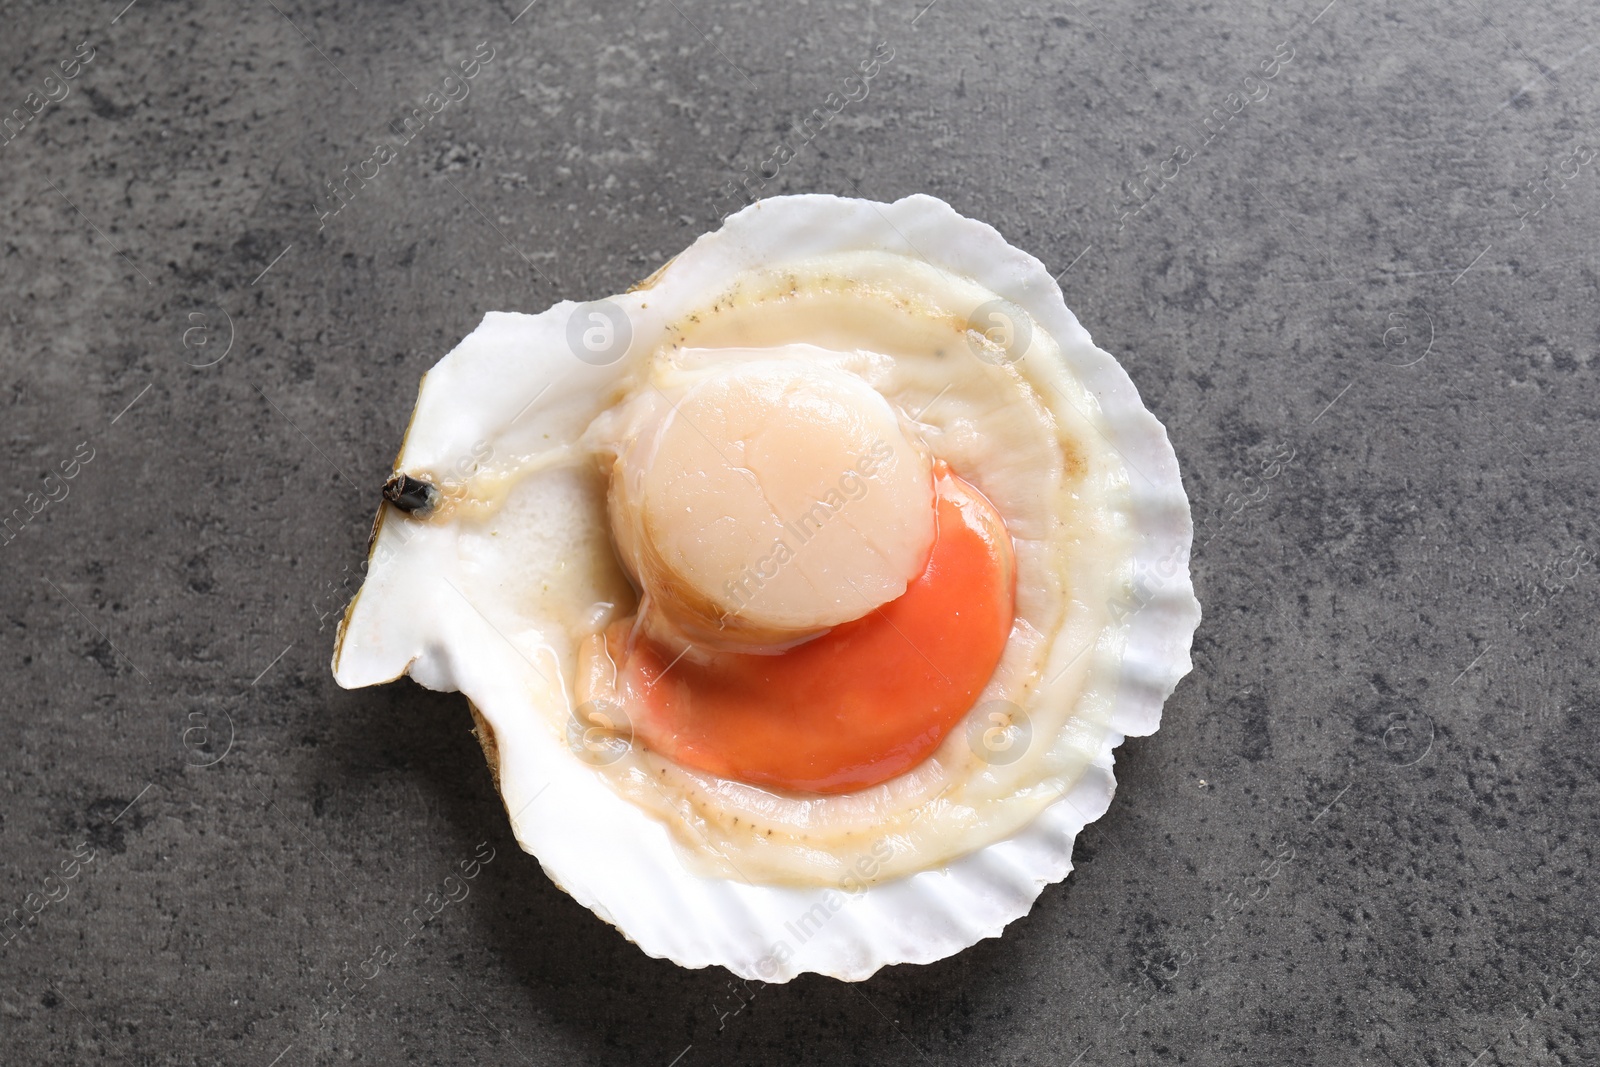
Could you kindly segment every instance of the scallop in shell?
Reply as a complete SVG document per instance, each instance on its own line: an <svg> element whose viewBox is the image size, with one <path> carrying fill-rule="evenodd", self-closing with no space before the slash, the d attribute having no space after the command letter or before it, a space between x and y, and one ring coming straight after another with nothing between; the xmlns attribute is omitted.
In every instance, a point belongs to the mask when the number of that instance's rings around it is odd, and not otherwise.
<svg viewBox="0 0 1600 1067"><path fill-rule="evenodd" d="M1173 449L1120 365L1090 341L1043 264L935 198L917 195L892 203L809 195L767 199L736 213L630 293L532 314L494 313L426 375L372 541L365 583L342 623L332 665L341 686L375 685L408 674L428 688L464 692L519 842L563 888L652 955L774 982L810 971L860 981L888 963L936 961L999 932L1070 871L1073 837L1111 803L1113 748L1157 728L1163 702L1186 672L1199 610L1187 573L1192 524Z"/></svg>

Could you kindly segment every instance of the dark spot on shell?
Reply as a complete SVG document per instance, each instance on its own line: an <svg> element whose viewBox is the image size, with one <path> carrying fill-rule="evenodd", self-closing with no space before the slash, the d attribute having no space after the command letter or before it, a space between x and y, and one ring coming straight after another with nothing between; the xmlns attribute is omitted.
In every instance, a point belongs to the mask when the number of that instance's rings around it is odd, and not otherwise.
<svg viewBox="0 0 1600 1067"><path fill-rule="evenodd" d="M405 513L427 512L436 507L441 497L439 490L428 481L397 472L384 486L382 491L385 500Z"/></svg>

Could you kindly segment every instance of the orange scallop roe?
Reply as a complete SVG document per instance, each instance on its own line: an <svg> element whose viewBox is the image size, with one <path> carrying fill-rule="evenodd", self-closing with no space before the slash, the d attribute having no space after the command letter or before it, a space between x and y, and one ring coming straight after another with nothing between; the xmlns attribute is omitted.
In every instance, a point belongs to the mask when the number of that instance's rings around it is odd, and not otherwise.
<svg viewBox="0 0 1600 1067"><path fill-rule="evenodd" d="M723 652L673 658L669 650L641 637L625 660L618 682L638 740L675 762L732 779L793 791L832 794L856 790L890 779L924 761L971 708L995 670L1009 637L1015 611L1015 559L1002 518L977 490L942 466L936 472L936 535L925 570L899 598L804 643L772 655Z"/></svg>

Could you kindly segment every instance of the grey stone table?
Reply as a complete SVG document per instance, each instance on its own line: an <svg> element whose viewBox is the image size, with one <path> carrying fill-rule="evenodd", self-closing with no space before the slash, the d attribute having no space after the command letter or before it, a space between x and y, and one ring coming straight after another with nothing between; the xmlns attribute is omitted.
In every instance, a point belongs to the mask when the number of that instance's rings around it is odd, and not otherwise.
<svg viewBox="0 0 1600 1067"><path fill-rule="evenodd" d="M0 1059L9 1064L1034 1064L1528 1064L1597 1062L1600 931L1590 868L1599 824L1596 539L1600 10L1580 0L1521 7L1455 0L1179 4L915 2L763 5L686 0L311 4L295 0L99 0L4 9L0 360L4 469L0 874ZM331 636L422 373L492 309L538 310L557 299L600 297L646 275L744 198L792 191L941 196L1045 260L1098 343L1117 354L1173 438L1196 509L1195 579L1207 616L1161 732L1119 750L1117 801L1079 840L1075 873L1004 934L935 966L892 968L859 987L816 978L763 988L649 959L557 889L513 843L459 699L403 685L344 693L329 678ZM479 849L491 857L463 899L379 968L373 946ZM883 46L871 83L848 81Z"/></svg>

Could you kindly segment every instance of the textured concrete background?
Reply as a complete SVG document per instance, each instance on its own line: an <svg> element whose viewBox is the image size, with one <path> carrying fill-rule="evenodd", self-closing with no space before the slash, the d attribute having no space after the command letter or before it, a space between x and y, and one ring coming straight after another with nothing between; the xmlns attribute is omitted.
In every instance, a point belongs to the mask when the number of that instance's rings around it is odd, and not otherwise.
<svg viewBox="0 0 1600 1067"><path fill-rule="evenodd" d="M22 509L0 548L6 694L0 729L0 909L32 917L0 950L0 1058L9 1063L980 1064L1528 1064L1596 1062L1600 923L1590 873L1600 819L1595 501L1599 13L1584 0L1507 8L1471 0L1039 4L572 2L345 4L101 0L5 7L0 108L31 117L0 149L4 510ZM894 58L763 190L942 196L1063 272L1066 299L1170 428L1196 508L1195 577L1207 617L1161 733L1119 750L1119 798L1079 841L1076 872L1005 933L939 965L895 968L856 988L813 977L755 992L645 956L555 888L512 843L460 699L401 685L346 694L328 677L332 630L422 373L488 312L616 292L716 223L726 181L759 168L790 123L820 107L882 40ZM369 158L387 123L417 106L483 42L494 57L336 216L318 219L325 181ZM333 993L480 842L489 861L470 888L324 1026Z"/></svg>

